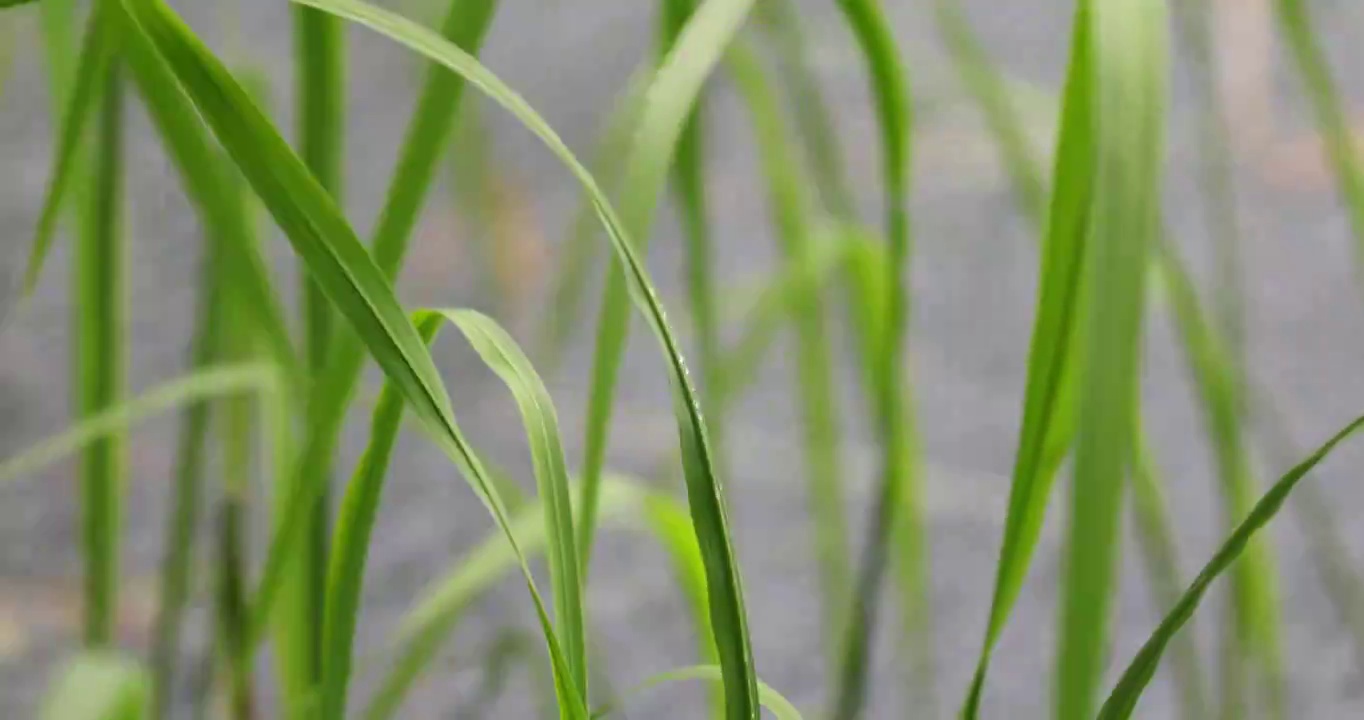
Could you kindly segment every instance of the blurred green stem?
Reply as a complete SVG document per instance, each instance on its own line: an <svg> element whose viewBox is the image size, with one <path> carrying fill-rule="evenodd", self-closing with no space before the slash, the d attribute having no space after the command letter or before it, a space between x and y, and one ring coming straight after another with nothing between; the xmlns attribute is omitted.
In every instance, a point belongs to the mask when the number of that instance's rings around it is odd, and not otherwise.
<svg viewBox="0 0 1364 720"><path fill-rule="evenodd" d="M121 402L124 390L127 319L125 299L125 263L122 228L123 176L123 125L122 93L118 63L112 60L104 70L100 93L95 162L92 176L93 190L88 199L92 204L75 256L75 308L79 339L75 343L78 397L77 415L85 418ZM87 646L112 645L117 618L119 574L120 524L125 460L124 433L115 433L92 443L83 454L80 466L83 506L83 536L86 565L84 638Z"/></svg>

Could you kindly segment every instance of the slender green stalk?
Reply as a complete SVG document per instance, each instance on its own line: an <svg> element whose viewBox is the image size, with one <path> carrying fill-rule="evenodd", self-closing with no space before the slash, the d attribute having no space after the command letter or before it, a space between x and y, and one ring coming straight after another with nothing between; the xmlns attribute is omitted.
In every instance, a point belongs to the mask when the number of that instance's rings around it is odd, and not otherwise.
<svg viewBox="0 0 1364 720"><path fill-rule="evenodd" d="M599 228L591 198L584 193L577 209L558 264L559 271L552 281L539 335L538 358L543 358L542 366L548 375L558 374L569 342L575 337L582 305L588 288L588 280L600 257ZM624 161L643 100L644 74L638 71L632 77L627 87L617 98L603 130L598 138L592 170L610 194L617 197Z"/></svg>
<svg viewBox="0 0 1364 720"><path fill-rule="evenodd" d="M704 0L661 62L647 93L621 178L622 231L632 239L631 254L646 254L654 214L675 147L710 70L719 63L724 51L749 14L755 0ZM579 548L583 555L583 568L589 568L596 520L597 497L604 465L617 380L629 330L628 277L619 263L613 263L608 272L599 313L587 412L582 469L582 498ZM756 686L750 683L745 693L751 698L756 695ZM744 656L750 652L734 647Z"/></svg>
<svg viewBox="0 0 1364 720"><path fill-rule="evenodd" d="M1321 490L1311 482L1298 487L1293 505L1298 522L1312 550L1312 557L1326 593L1342 624L1352 637L1356 668L1364 668L1364 580L1354 566L1348 546L1341 531L1337 514ZM1284 416L1273 404L1271 396L1261 385L1252 399L1252 417L1259 421L1260 436L1271 460L1277 465L1287 464L1288 459L1299 455Z"/></svg>
<svg viewBox="0 0 1364 720"><path fill-rule="evenodd" d="M317 180L343 206L345 83L344 27L339 20L313 8L298 6L294 7L296 87L296 109L299 155ZM286 621L295 627L290 631L300 637L302 657L284 657L281 661L306 665L306 675L314 684L321 679L321 626L325 599L328 556L330 497L330 472L323 472L316 481L321 486L314 502L313 512L302 532L308 537L295 570L298 580L291 583ZM305 267L301 283L305 358L311 377L321 376L330 361L333 309Z"/></svg>
<svg viewBox="0 0 1364 720"><path fill-rule="evenodd" d="M712 260L713 253L705 186L705 98L698 95L676 144L673 171L673 188L677 201L685 242L685 281L691 322L695 335L704 409L707 413L715 448L715 463L720 472L725 471L723 414L717 398L719 387L719 342L716 318ZM661 9L660 56L665 59L693 13L698 0L663 0Z"/></svg>
<svg viewBox="0 0 1364 720"><path fill-rule="evenodd" d="M182 411L176 458L175 481L169 503L159 597L152 647L153 690L153 717L160 719L171 717L170 703L179 659L181 627L192 581L194 551L203 495L205 455L209 410L205 404L197 403ZM220 257L210 250L201 261L197 318L189 363L194 370L204 370L216 360L224 293L221 283Z"/></svg>
<svg viewBox="0 0 1364 720"><path fill-rule="evenodd" d="M872 357L872 378L878 400L876 407L877 428L883 453L881 475L859 569L846 638L841 648L844 656L833 707L835 718L853 720L861 715L865 701L867 665L881 584L893 536L903 533L902 523L918 523L918 494L912 474L911 444L905 431L911 425L903 401L905 389L902 371L909 310L905 277L910 251L908 204L909 198L911 121L907 82L896 43L877 0L839 0L838 4L864 56L880 129L885 222L888 251L885 266L884 325L871 333L877 350ZM927 616L912 619L925 653L931 641ZM901 552L917 552L916 565L924 569L926 554L922 541L916 549ZM921 673L924 690L932 685ZM911 532L921 541L925 535L918 530ZM920 673L929 671L925 662Z"/></svg>
<svg viewBox="0 0 1364 720"><path fill-rule="evenodd" d="M821 202L839 223L853 223L856 207L848 184L833 120L822 97L798 15L789 0L781 0L763 5L765 25L773 37L786 79L793 95L792 113L803 140ZM931 702L933 655L928 623L931 616L930 595L924 525L918 502L917 432L910 416L903 424L905 498L894 531L895 568L900 587L904 649L912 662L905 663L912 683L920 689L920 702ZM885 323L877 318L884 318L884 252L877 252L871 245L858 243L843 269L850 324L856 336L862 387L875 425L879 394L876 375L876 329ZM905 383L903 407L914 407L909 383ZM854 241L854 233L843 239Z"/></svg>
<svg viewBox="0 0 1364 720"><path fill-rule="evenodd" d="M1140 370L1142 320L1150 249L1159 233L1161 172L1168 58L1164 4L1147 0L1108 0L1092 4L1090 11L1094 55L1088 72L1093 94L1095 171L1092 201L1092 247L1084 272L1089 275L1084 354L1079 383L1078 425L1066 550L1055 700L1058 720L1080 720L1092 717L1104 666L1109 609L1115 583L1124 476L1131 467Z"/></svg>
<svg viewBox="0 0 1364 720"><path fill-rule="evenodd" d="M83 228L76 254L74 306L78 331L75 357L78 417L88 417L119 403L124 394L127 320L125 290L126 263L122 228L123 172L122 168L123 122L122 95L119 67L111 62L101 79L96 153L92 176L91 209L88 226ZM111 645L118 608L120 524L125 467L125 441L119 432L93 443L84 453L80 464L85 572L85 601L84 637L87 647Z"/></svg>
<svg viewBox="0 0 1364 720"><path fill-rule="evenodd" d="M940 0L937 6L937 21L961 80L983 114L1010 178L1017 206L1027 217L1041 227L1047 216L1046 181L1008 95L1004 80L975 36L957 0ZM1177 595L1180 584L1175 544L1164 519L1164 508L1139 418L1136 423L1135 447L1139 449L1134 470L1134 512L1140 547L1151 575L1158 605L1170 604ZM1179 690L1182 714L1189 719L1206 717L1207 707L1196 648L1192 642L1180 642L1176 650L1178 667L1173 679ZM1052 454L1058 456L1071 441L1066 435L1053 444L1058 448ZM1177 258L1167 257L1167 262L1177 262Z"/></svg>
<svg viewBox="0 0 1364 720"><path fill-rule="evenodd" d="M313 8L296 6L294 10L296 86L299 155L321 185L343 206L345 87L344 28L339 20ZM309 367L316 373L325 367L331 332L331 307L306 271L303 277L304 334ZM325 497L320 497L318 507L319 516L311 522L323 522L321 529L314 525L315 541L323 544L313 550L326 552ZM325 554L315 557L325 566Z"/></svg>
<svg viewBox="0 0 1364 720"><path fill-rule="evenodd" d="M814 527L816 559L824 592L821 629L830 679L839 665L841 634L845 627L852 577L840 477L838 414L833 382L829 339L825 327L823 295L813 281L797 287L790 305L790 317L796 333L796 374L794 381L803 429L802 443L809 482L808 500ZM791 264L808 263L813 249L804 179L790 150L789 133L782 121L781 109L758 57L746 46L737 42L729 51L728 68L746 104L767 186L769 209L784 260Z"/></svg>
<svg viewBox="0 0 1364 720"><path fill-rule="evenodd" d="M759 18L772 37L780 61L779 70L793 97L793 112L796 128L801 136L811 170L811 175L825 210L841 223L853 221L856 210L855 201L848 182L838 135L819 86L798 10L792 0L773 0L759 5Z"/></svg>
<svg viewBox="0 0 1364 720"><path fill-rule="evenodd" d="M1133 514L1137 529L1137 536L1142 548L1153 605L1158 608L1168 608L1177 605L1184 583L1178 562L1176 541L1169 521L1164 495L1151 452L1139 434L1134 441L1136 447L1132 472L1133 492ZM1178 692L1180 713L1184 720L1201 720L1209 717L1209 707L1195 637L1186 633L1173 641L1173 668L1171 673Z"/></svg>
<svg viewBox="0 0 1364 720"><path fill-rule="evenodd" d="M1340 430L1313 453L1281 477L1254 505L1251 511L1229 536L1187 589L1125 670L1112 692L1098 713L1097 720L1124 720L1130 716L1146 686L1153 676L1168 644L1193 615L1213 581L1239 558L1255 535L1272 520L1301 480L1340 443L1364 427L1364 417L1359 417Z"/></svg>
<svg viewBox="0 0 1364 720"><path fill-rule="evenodd" d="M1225 522L1232 529L1250 512L1257 491L1241 423L1243 409L1238 377L1220 337L1215 334L1201 309L1194 286L1168 243L1158 254L1161 277L1168 294L1190 372L1198 389L1208 435L1212 439L1224 504ZM1275 580L1276 574L1269 546L1262 536L1251 543L1244 558L1233 569L1230 614L1235 625L1223 629L1222 717L1240 717L1247 692L1252 689L1245 676L1247 656L1255 659L1264 678L1254 686L1264 693L1263 707L1278 718L1287 711L1278 628L1281 614Z"/></svg>
<svg viewBox="0 0 1364 720"><path fill-rule="evenodd" d="M1325 144L1327 159L1330 165L1356 241L1357 261L1360 266L1360 276L1364 278L1364 166L1361 162L1357 144L1350 129L1341 99L1336 89L1325 54L1312 28L1311 20L1303 0L1275 0L1279 25L1312 106L1319 131Z"/></svg>
<svg viewBox="0 0 1364 720"><path fill-rule="evenodd" d="M370 246L374 262L388 282L396 278L424 200L432 182L463 95L465 79L443 67L431 65L409 125ZM295 507L308 505L331 470L331 465L348 407L365 360L364 346L355 332L344 328L336 337L327 368L315 380L309 398L301 452L288 480L287 496L280 508L280 518L294 517ZM477 52L492 19L497 0L452 0L442 28L443 36L471 52ZM273 593L276 578L285 577L286 565L294 560L284 551L302 529L282 524L273 536L260 586ZM274 600L269 594L257 598L256 612L268 611Z"/></svg>

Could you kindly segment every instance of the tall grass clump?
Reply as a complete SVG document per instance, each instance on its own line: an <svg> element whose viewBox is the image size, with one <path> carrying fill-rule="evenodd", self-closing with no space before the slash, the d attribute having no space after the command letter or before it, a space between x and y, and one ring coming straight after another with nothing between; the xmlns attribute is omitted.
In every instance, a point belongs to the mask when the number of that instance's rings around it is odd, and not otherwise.
<svg viewBox="0 0 1364 720"><path fill-rule="evenodd" d="M840 0L826 10L865 77L873 166L853 165L821 77L808 9L788 0L662 0L655 8L655 42L603 121L591 170L530 104L477 59L499 11L496 0L449 0L433 28L363 0L294 0L293 137L278 129L260 72L232 69L162 0L37 0L54 127L47 191L37 212L22 292L34 293L62 229L71 237L72 427L0 462L0 485L74 455L82 573L82 648L55 675L41 714L53 720L138 720L181 716L181 687L194 684L194 711L233 719L386 720L416 712L407 701L461 626L480 621L474 606L509 575L524 583L534 625L487 628L492 639L475 658L485 681L457 707L472 716L494 712L512 667L528 666L546 713L573 720L609 716L659 685L703 680L713 687L711 714L733 720L803 717L798 707L759 677L752 628L767 619L747 605L729 468L757 452L730 411L762 379L781 332L790 329L797 439L791 454L806 483L810 543L818 583L820 656L765 654L764 661L817 665L822 682L796 696L812 715L851 720L872 714L875 640L890 636L904 680L893 716L937 716L940 689L929 565L927 483L911 372L913 121L907 45L878 0ZM1172 18L1161 0L1077 0L1070 8L1068 55L1048 176L1015 108L1011 80L993 63L958 0L935 0L931 11L958 80L998 149L1018 211L1037 230L1038 281L1009 487L984 625L960 707L961 718L980 718L993 659L1033 565L1056 483L1068 461L1053 669L1027 668L1061 720L1130 718L1168 650L1180 717L1287 717L1293 705L1269 525L1297 488L1311 553L1342 624L1360 640L1360 583L1329 505L1302 482L1364 419L1352 421L1258 495L1250 427L1277 422L1252 379L1232 148L1218 97L1209 4L1180 5L1177 17L1196 66L1206 217L1216 263L1208 304L1164 224ZM497 160L485 149L493 122L514 122L564 169L581 196L531 353L495 316L464 307L405 307L395 287L440 168L457 168L461 213L483 214ZM200 264L186 374L129 398L128 207L126 119L139 105L200 224ZM405 426L415 427L464 479L493 522L487 536L437 569L378 654L361 647L363 604ZM1169 311L1215 462L1225 536L1191 580L1140 398L1149 312ZM695 663L642 677L611 677L596 630L622 620L599 614L590 573L598 535L609 530L637 538L674 579L694 638ZM367 241L346 214L347 162L347 93L359 91L344 36L355 29L384 36L423 61L421 82ZM179 413L154 619L145 660L118 635L127 437L146 418ZM726 91L736 94L776 246L776 267L741 294L724 285L716 140ZM632 320L647 324L667 386L675 439L657 479L628 476L610 465L613 418ZM1340 99L1302 2L1275 0L1281 30L1315 115L1353 230L1364 237L1364 182ZM1112 623L1129 512L1150 600L1164 617L1111 678ZM521 483L474 444L472 390L495 376L517 410L533 483ZM681 235L680 300L689 333L678 332L648 261L659 208L671 192ZM1231 576L1215 701L1189 624L1216 578ZM354 467L334 467L363 373L371 362L382 376ZM581 421L563 415L550 390L572 346L591 346ZM288 242L304 275L296 303L280 297L258 222L268 218ZM431 347L450 326L484 368L442 376ZM201 587L207 589L210 646L190 679L184 640ZM840 367L846 356L865 418L859 425L843 411ZM899 601L897 633L877 630L888 573ZM853 478L858 425L871 436L873 472ZM867 487L867 516L850 521L848 499ZM465 104L478 92L499 120ZM599 284L595 324L581 310ZM580 455L563 433L582 432Z"/></svg>

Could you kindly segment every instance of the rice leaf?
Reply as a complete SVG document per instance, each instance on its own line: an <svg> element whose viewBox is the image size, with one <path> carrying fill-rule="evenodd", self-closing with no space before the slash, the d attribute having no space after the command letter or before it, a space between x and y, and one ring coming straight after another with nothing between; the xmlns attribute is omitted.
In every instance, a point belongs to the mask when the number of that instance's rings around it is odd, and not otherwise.
<svg viewBox="0 0 1364 720"><path fill-rule="evenodd" d="M313 8L294 6L294 40L296 79L296 109L299 155L317 180L336 200L339 205L344 206L341 182L344 174L345 56L343 27L339 20ZM331 326L331 308L320 290L305 273L303 280L303 296L304 334L309 366L315 374L326 365ZM319 515L313 521L314 543L326 541L326 498L319 497L316 511ZM315 600L321 600L321 588L315 588ZM326 549L314 546L313 551Z"/></svg>
<svg viewBox="0 0 1364 720"><path fill-rule="evenodd" d="M82 653L66 663L58 679L49 691L41 716L45 720L141 720L148 707L150 694L147 674L136 662L104 650Z"/></svg>
<svg viewBox="0 0 1364 720"><path fill-rule="evenodd" d="M621 181L623 215L617 229L607 228L618 253L645 254L653 216L676 142L685 128L686 119L706 79L720 61L724 51L745 20L755 0L707 0L699 6L663 61L646 91L632 147L627 155ZM583 481L579 548L584 558L584 568L589 567L600 476L604 465L616 382L629 328L626 300L627 285L633 295L635 280L627 277L617 263L608 272L599 314L587 414L581 477ZM753 702L756 691L751 671L738 669L752 664L745 626L732 637L737 641L728 651L721 642L722 664L743 675L743 690L727 687L731 711L749 715L757 709ZM722 516L723 497L712 477L709 442L696 445L707 458L699 467L683 456L690 497L714 505ZM675 381L690 392L690 382L680 366L675 367ZM621 257L631 276L642 271L643 265ZM712 590L735 584L713 575ZM688 401L687 412L700 417L696 404ZM708 522L698 522L698 531L709 535ZM727 541L718 546L728 556ZM712 572L733 573L716 566ZM663 325L652 319L656 330ZM698 481L693 492L693 475Z"/></svg>
<svg viewBox="0 0 1364 720"><path fill-rule="evenodd" d="M1213 444L1229 532L1250 512L1257 488L1242 430L1243 405L1239 374L1228 357L1226 346L1207 321L1192 283L1171 246L1162 247L1157 264L1194 383L1199 393L1207 432ZM1223 660L1223 712L1235 714L1243 699L1241 668L1247 655L1258 661L1264 678L1256 685L1264 691L1267 708L1277 716L1286 712L1281 640L1278 629L1281 618L1272 556L1261 538L1252 542L1243 559L1233 571L1229 634Z"/></svg>
<svg viewBox="0 0 1364 720"><path fill-rule="evenodd" d="M843 160L839 139L816 77L808 44L795 3L791 0L774 0L759 4L757 13L764 31L770 36L779 60L779 72L792 97L792 114L810 165L810 174L825 210L841 223L854 221L856 208Z"/></svg>
<svg viewBox="0 0 1364 720"><path fill-rule="evenodd" d="M344 28L339 20L312 8L294 6L294 34L297 135L298 154L320 185L343 207L345 84ZM322 626L327 582L331 472L323 472L316 481L320 487L313 502L313 510L300 531L305 537L280 617L289 634L295 636L298 647L288 642L281 649L281 663L296 664L298 670L312 685L321 681L323 659L321 654ZM312 377L321 375L329 361L334 313L325 295L304 266L300 283L303 341L307 366Z"/></svg>
<svg viewBox="0 0 1364 720"><path fill-rule="evenodd" d="M32 445L18 455L0 463L0 485L36 471L82 449L91 443L111 433L125 430L147 418L169 410L210 398L239 393L251 393L268 396L279 393L281 385L277 369L267 363L253 362L215 366L157 386L135 398L118 404L83 419L70 428Z"/></svg>
<svg viewBox="0 0 1364 720"><path fill-rule="evenodd" d="M698 96L676 141L672 185L677 201L684 237L684 277L691 323L694 332L699 373L701 377L703 406L709 417L712 437L716 446L714 463L718 470L724 470L724 438L723 413L716 399L719 385L719 340L716 319L712 239L709 225L705 184L705 105L703 97ZM663 0L661 10L660 47L661 59L665 59L693 14L698 0Z"/></svg>
<svg viewBox="0 0 1364 720"><path fill-rule="evenodd" d="M405 616L395 640L394 660L387 664L380 685L361 716L367 720L384 720L395 717L413 684L425 671L446 639L452 636L466 609L482 594L502 579L513 567L516 559L504 537L493 534L451 565L451 570L421 593L421 599ZM641 488L638 483L607 476L603 485L601 515L604 525L620 525L650 533L669 554L686 597L691 601L699 631L707 628L705 573L695 535L685 508L670 497ZM519 510L511 520L512 533L527 554L537 553L546 546L544 508L538 503ZM708 643L709 634L701 633Z"/></svg>
<svg viewBox="0 0 1364 720"><path fill-rule="evenodd" d="M1092 5L1094 132L1093 246L1087 261L1091 275L1084 362L1080 382L1079 420L1069 522L1057 679L1057 718L1077 720L1091 716L1103 669L1123 494L1122 479L1130 466L1140 371L1141 330L1149 251L1159 233L1161 170L1164 158L1163 133L1168 55L1164 3L1141 0L1119 0Z"/></svg>
<svg viewBox="0 0 1364 720"><path fill-rule="evenodd" d="M283 371L297 378L290 384L301 386L302 365L297 360L278 296L272 286L268 264L262 256L241 204L235 169L227 165L205 131L193 105L145 38L125 27L119 31L120 54L140 92L144 105L181 179L183 186L200 217L210 248L233 281L228 285L226 301L245 312L263 349ZM122 25L132 22L117 5L111 11Z"/></svg>
<svg viewBox="0 0 1364 720"><path fill-rule="evenodd" d="M181 627L190 589L197 527L201 516L209 413L206 404L196 403L182 410L178 433L174 482L168 507L158 603L151 653L153 676L152 717L169 718L172 690L179 661ZM193 370L205 369L218 358L221 345L219 338L225 291L219 258L211 247L201 262L195 329L189 363Z"/></svg>
<svg viewBox="0 0 1364 720"><path fill-rule="evenodd" d="M50 169L49 180L25 274L24 294L31 294L36 285L52 243L65 194L79 172L77 166L85 123L94 112L106 66L112 53L108 32L109 24L101 18L106 14L106 3L99 2L87 21L75 73L69 92L57 92L65 89L66 80L61 66L50 67L50 86L54 88L54 105L62 108L58 139ZM63 42L49 36L49 46Z"/></svg>
<svg viewBox="0 0 1364 720"><path fill-rule="evenodd" d="M877 351L869 356L871 385L875 390L875 422L883 452L880 480L854 591L853 607L842 647L843 660L834 701L835 717L852 720L860 716L865 703L867 665L882 580L894 536L900 534L907 511L912 516L916 502L908 476L912 471L911 445L906 442L906 429L913 425L903 401L905 386L902 367L909 314L909 299L905 278L910 252L908 204L909 198L911 120L907 81L896 41L877 0L839 0L838 6L863 55L879 126L886 236L888 250L884 267L884 322L869 333ZM918 618L915 627L927 620Z"/></svg>
<svg viewBox="0 0 1364 720"><path fill-rule="evenodd" d="M722 364L722 408L737 401L756 379L760 367L780 328L785 325L796 307L803 301L802 295L812 289L821 289L830 283L835 274L844 270L859 250L871 247L876 241L867 233L856 227L832 226L817 229L823 239L812 242L811 251L793 260L784 262L756 293L756 298L747 304L748 309L744 312L738 339L732 343Z"/></svg>
<svg viewBox="0 0 1364 720"><path fill-rule="evenodd" d="M838 418L828 335L825 328L823 296L812 282L798 287L791 294L790 317L796 333L794 389L800 410L808 487L808 502L814 529L815 554L824 593L821 631L830 678L838 666L840 634L845 628L852 576L845 518L845 505L840 484L840 461ZM807 266L815 252L811 236L812 224L802 174L789 149L788 133L781 116L781 110L759 58L744 44L736 41L730 49L726 65L747 108L767 190L767 203L785 263Z"/></svg>
<svg viewBox="0 0 1364 720"><path fill-rule="evenodd" d="M1041 227L1045 221L1047 194L1046 179L1036 161L1027 137L1011 103L1005 80L993 65L985 49L973 31L961 5L962 0L935 0L935 19L958 76L969 95L977 104L1000 154L1019 208Z"/></svg>
<svg viewBox="0 0 1364 720"><path fill-rule="evenodd" d="M1063 453L1052 449L1068 447L1075 428L1074 396L1081 299L1085 296L1081 271L1085 261L1090 210L1090 194L1095 172L1090 79L1092 49L1089 4L1084 1L1076 5L1061 120L1058 136L1053 184L1042 256L1037 312L1033 327L1019 441L1012 473L1009 503L988 620L977 667L961 713L968 720L976 718L993 650L1020 592L1041 531L1051 487Z"/></svg>
<svg viewBox="0 0 1364 720"><path fill-rule="evenodd" d="M1364 269L1364 166L1361 162L1358 147L1349 126L1342 101L1335 86L1325 53L1312 26L1311 18L1302 0L1276 0L1275 5L1280 29L1303 83L1314 113L1317 126L1325 145L1327 159L1330 165L1356 241L1358 263Z"/></svg>
<svg viewBox="0 0 1364 720"><path fill-rule="evenodd" d="M592 198L584 191L558 262L558 272L552 281L539 335L540 342L536 358L542 358L542 366L548 375L557 374L562 365L564 355L578 328L579 316L591 273L594 269L601 250L598 235L601 231ZM616 196L625 159L644 97L646 73L636 70L625 88L616 98L613 108L597 141L592 166L593 174L610 196Z"/></svg>
<svg viewBox="0 0 1364 720"><path fill-rule="evenodd" d="M506 528L507 517L501 502L455 424L448 397L416 329L403 314L387 282L327 195L228 72L165 5L151 0L131 0L124 3L141 31L149 37L211 126L337 308L345 315L395 386L399 388L430 435L467 478L501 527ZM560 690L561 711L565 717L580 718L586 714L584 701L567 681L568 669L528 567L522 557L521 568L538 614ZM275 574L263 577L260 596L269 599L278 591L282 563L276 562ZM268 603L258 601L255 618L268 615Z"/></svg>
<svg viewBox="0 0 1364 720"><path fill-rule="evenodd" d="M120 402L124 394L127 350L126 253L123 226L123 103L121 79L117 63L107 63L98 81L99 107L96 152L90 178L94 186L87 199L92 205L75 252L73 309L77 335L73 344L77 417L88 417ZM110 645L118 606L118 570L121 540L122 497L126 480L126 446L122 433L114 432L86 446L79 465L81 493L84 570L84 638L87 648ZM105 12L97 21L106 23L109 15Z"/></svg>
<svg viewBox="0 0 1364 720"><path fill-rule="evenodd" d="M711 452L696 394L661 305L626 228L593 178L543 120L519 97L464 52L421 27L379 9L351 0L306 0L319 6L362 23L452 68L501 104L542 140L592 194L617 256L628 272L626 276L633 299L652 326L669 366L691 511L706 562L712 619L721 665L726 668L727 711L731 717L750 717L757 712L755 676L739 577L728 528L722 490L711 466ZM650 89L637 138L637 152L624 187L632 196L646 186L655 187L660 183L637 179L661 178L666 171L667 157L695 94L750 5L732 0L710 0L699 8ZM644 193L637 203L627 197L622 207L643 211L656 200L656 193ZM583 524L591 527L591 503L584 475Z"/></svg>
<svg viewBox="0 0 1364 720"><path fill-rule="evenodd" d="M942 0L937 9L938 22L962 81L984 115L1009 176L1019 209L1036 223L1043 223L1047 211L1045 182L1018 117L1006 93L1004 81L974 35L956 0ZM1180 583L1175 548L1164 519L1163 504L1148 451L1140 451L1134 471L1134 511L1141 548L1152 578L1154 592L1173 601ZM1192 642L1180 643L1176 651L1178 668L1173 674L1179 693L1182 713L1189 718L1205 718L1207 707L1196 649ZM1058 458L1065 452L1071 438L1059 434L1047 455ZM1166 253L1152 270L1159 271L1166 262L1179 269L1177 257ZM1136 447L1147 448L1138 420Z"/></svg>
<svg viewBox="0 0 1364 720"><path fill-rule="evenodd" d="M1132 471L1133 493L1133 512L1146 566L1151 597L1155 607L1172 607L1178 600L1183 582L1176 551L1176 543L1166 510L1166 503L1151 451L1145 444L1145 438L1140 435L1134 440L1135 454ZM1181 716L1186 720L1200 720L1211 716L1195 639L1192 635L1183 635L1175 640L1172 675L1176 686Z"/></svg>
<svg viewBox="0 0 1364 720"><path fill-rule="evenodd" d="M722 681L722 675L719 667L714 665L698 665L673 670L655 675L627 691L623 696L595 710L592 715L592 719L603 718L611 714L630 697L644 693L662 685L689 680L704 680L712 682ZM759 702L779 720L801 720L801 715L790 702L765 683L759 681Z"/></svg>
<svg viewBox="0 0 1364 720"><path fill-rule="evenodd" d="M1211 583L1239 557L1257 533L1270 522L1298 483L1341 442L1364 426L1364 415L1351 422L1304 460L1284 475L1267 491L1204 567L1128 666L1097 716L1101 720L1121 720L1130 716L1142 692L1152 677L1168 643L1193 614Z"/></svg>
<svg viewBox="0 0 1364 720"><path fill-rule="evenodd" d="M524 419L544 514L557 629L579 697L587 697L583 609L566 466L553 406L545 387L513 340L494 321L472 310L443 310L418 313L418 325L444 321L457 325L487 365L502 378L514 396ZM402 398L390 387L385 388L375 409L370 444L347 491L337 525L336 550L330 572L324 652L323 716L343 717L352 640L358 612L365 557L389 458L402 415Z"/></svg>

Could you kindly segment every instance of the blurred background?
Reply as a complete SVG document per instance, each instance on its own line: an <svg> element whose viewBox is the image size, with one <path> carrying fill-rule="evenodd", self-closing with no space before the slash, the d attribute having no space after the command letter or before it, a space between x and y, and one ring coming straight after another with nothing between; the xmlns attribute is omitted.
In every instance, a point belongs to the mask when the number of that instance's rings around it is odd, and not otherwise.
<svg viewBox="0 0 1364 720"><path fill-rule="evenodd" d="M930 532L936 706L908 707L894 631L879 634L871 717L951 717L969 679L986 619L1017 437L1038 270L1033 226L1018 210L992 140L944 52L930 2L886 2L909 67L917 122L914 141L912 378L925 464L926 513ZM1250 373L1272 392L1295 448L1290 455L1252 433L1262 484L1364 407L1364 297L1350 234L1296 77L1283 55L1268 0L1211 1L1236 170ZM472 306L490 313L530 346L579 200L576 185L542 147L497 109L471 94L466 98L447 176L430 199L398 289L406 305ZM785 335L760 380L728 419L729 488L760 676L800 707L824 706L819 597ZM37 295L20 308L17 288L47 181L53 127L33 9L0 13L0 267L6 316L0 336L0 455L10 455L70 423L68 238L59 239ZM481 58L542 113L573 149L587 156L634 69L655 57L655 5L626 0L513 0L500 6ZM0 487L0 717L31 717L55 664L79 644L79 557L72 462ZM358 692L365 693L388 637L421 589L493 529L484 509L436 449L409 432L400 443L375 535L359 632ZM201 247L198 224L140 107L129 102L128 180L133 393L185 371ZM694 660L696 644L665 557L651 544L608 530L599 541L588 605L610 678L620 687ZM1211 452L1167 312L1155 304L1148 311L1143 410L1167 491L1185 574L1202 565L1224 534ZM1291 718L1349 718L1364 715L1364 676L1306 549L1300 513L1286 512L1270 528L1281 574ZM723 71L708 87L707 185L720 286L741 294L773 269L778 254L748 119ZM416 57L372 33L351 28L344 205L362 235L373 224L421 76ZM532 617L523 586L511 580L477 607L404 708L413 718L534 717L543 667L531 634L532 662L509 665L506 691L481 704L485 657ZM971 23L1004 71L1039 152L1050 143L1067 50L1071 2L962 0ZM998 650L983 712L990 719L1049 716L1061 514L1055 501L1032 573ZM177 418L169 414L133 432L120 635L128 648L146 645L154 601ZM859 53L831 1L799 0L819 79L833 108L862 218L879 218L876 134ZM276 122L292 129L290 7L282 0L172 3L225 59L268 77ZM675 472L659 472L675 442L665 381L647 333L635 332L623 371L608 465L647 479L676 483ZM1182 44L1173 80L1165 213L1169 232L1201 280L1214 265L1199 168L1198 88ZM475 443L522 478L530 477L519 419L499 382L459 343L445 341L435 351L463 422ZM837 313L828 316L840 360L847 491L855 539L862 536L878 452L858 407L850 338ZM593 282L561 368L545 375L559 409L572 467L578 462L599 283ZM1364 6L1347 0L1309 2L1343 92L1364 113ZM1364 449L1347 446L1311 480L1333 508L1356 566L1364 569L1364 490L1355 471ZM1152 605L1134 552L1126 552L1111 653L1116 663L1131 656L1164 612ZM649 263L678 326L685 330L680 232L668 199L655 225ZM635 718L701 718L707 694L686 684L659 690L629 705ZM380 380L371 367L336 468L346 474L365 443L366 419ZM290 248L273 228L267 236L283 296L294 298L298 275ZM1163 670L1138 709L1139 717L1173 717L1173 691ZM1221 602L1208 602L1194 624L1205 659L1213 657ZM425 20L443 12L435 0L389 0L388 5ZM200 602L186 664L206 649L206 612ZM727 339L739 325L738 300L720 306Z"/></svg>

